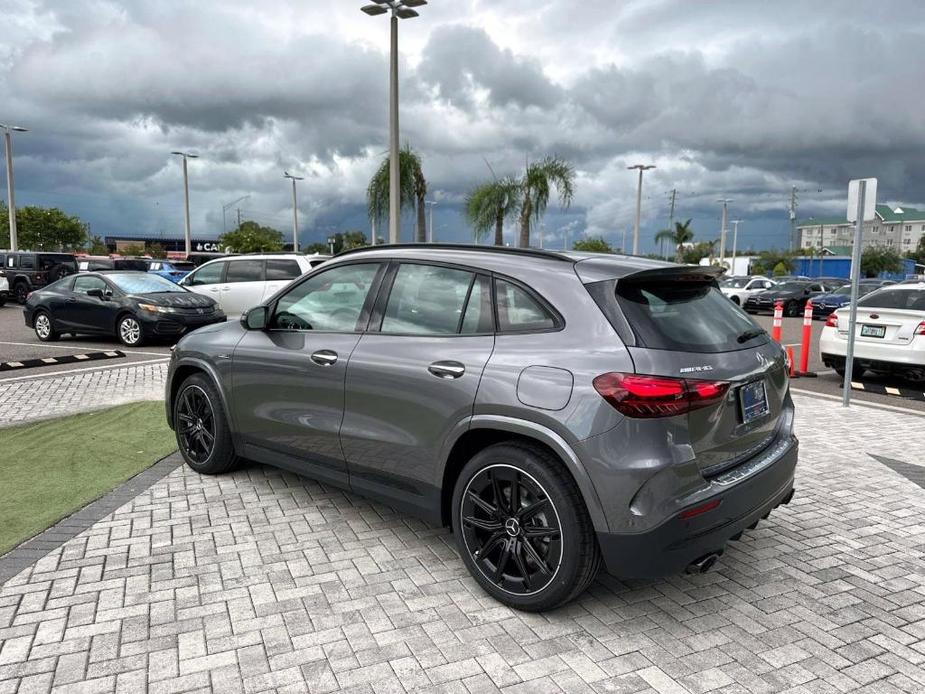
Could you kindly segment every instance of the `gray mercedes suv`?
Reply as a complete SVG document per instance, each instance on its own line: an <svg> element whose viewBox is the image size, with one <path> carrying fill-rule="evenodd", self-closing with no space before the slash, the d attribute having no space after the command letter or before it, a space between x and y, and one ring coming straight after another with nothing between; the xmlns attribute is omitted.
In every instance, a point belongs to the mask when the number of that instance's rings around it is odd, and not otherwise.
<svg viewBox="0 0 925 694"><path fill-rule="evenodd" d="M784 352L747 315L718 291L715 270L630 257L470 246L391 246L345 252L299 279L234 322L202 328L183 338L172 353L167 386L167 415L186 463L201 474L224 473L242 459L273 465L357 492L452 528L463 561L477 582L500 602L524 610L546 610L570 600L587 588L601 566L619 577L651 577L708 570L728 544L792 497L798 448Z"/></svg>

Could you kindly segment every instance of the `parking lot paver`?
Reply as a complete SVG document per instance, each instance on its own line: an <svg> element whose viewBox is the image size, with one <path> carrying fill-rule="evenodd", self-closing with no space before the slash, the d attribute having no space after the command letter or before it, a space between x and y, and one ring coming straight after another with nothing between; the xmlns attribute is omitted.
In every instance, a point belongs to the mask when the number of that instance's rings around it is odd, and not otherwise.
<svg viewBox="0 0 925 694"><path fill-rule="evenodd" d="M925 490L870 454L918 467L924 464L925 430L921 417L856 407L846 411L832 401L800 396L797 401L802 453L795 499L728 548L714 572L629 583L604 575L575 603L545 614L517 613L486 597L466 572L447 532L355 495L269 468L254 465L220 477L198 476L185 467L177 468L83 532L54 549L0 587L0 691L69 691L80 682L80 691L262 691L643 692L923 692L925 682Z"/></svg>

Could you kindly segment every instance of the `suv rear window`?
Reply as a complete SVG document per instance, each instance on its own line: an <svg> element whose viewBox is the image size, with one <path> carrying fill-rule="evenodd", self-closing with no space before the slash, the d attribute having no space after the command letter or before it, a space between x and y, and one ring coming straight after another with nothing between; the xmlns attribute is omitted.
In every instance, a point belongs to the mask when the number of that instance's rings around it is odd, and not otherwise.
<svg viewBox="0 0 925 694"><path fill-rule="evenodd" d="M699 353L716 353L751 348L767 342L768 336L764 333L739 343L739 337L757 329L756 323L736 305L730 301L711 283L699 281L662 281L644 282L623 281L617 283L616 292L617 301L641 346L646 348Z"/></svg>
<svg viewBox="0 0 925 694"><path fill-rule="evenodd" d="M66 254L38 254L39 266L41 270L50 270L62 264L72 272L76 272L77 268L77 263L74 256Z"/></svg>

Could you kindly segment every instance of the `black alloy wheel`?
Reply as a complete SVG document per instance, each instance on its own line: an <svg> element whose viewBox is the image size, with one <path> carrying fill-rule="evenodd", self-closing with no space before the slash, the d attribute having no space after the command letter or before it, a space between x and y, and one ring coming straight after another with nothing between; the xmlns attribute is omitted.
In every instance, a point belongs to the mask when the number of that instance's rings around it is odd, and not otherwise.
<svg viewBox="0 0 925 694"><path fill-rule="evenodd" d="M21 305L25 305L29 292L28 285L24 282L20 281L15 285L14 290L14 295L17 302Z"/></svg>
<svg viewBox="0 0 925 694"><path fill-rule="evenodd" d="M532 476L514 467L503 465L493 465L482 470L471 479L464 493L461 509L461 521L466 547L473 561L486 578L504 591L518 595L528 595L542 590L554 579L562 559L562 534L558 514L548 494Z"/></svg>
<svg viewBox="0 0 925 694"><path fill-rule="evenodd" d="M216 417L210 401L204 390L196 384L190 384L184 388L177 400L176 413L177 438L185 458L197 464L204 464L209 460L214 449L216 438Z"/></svg>

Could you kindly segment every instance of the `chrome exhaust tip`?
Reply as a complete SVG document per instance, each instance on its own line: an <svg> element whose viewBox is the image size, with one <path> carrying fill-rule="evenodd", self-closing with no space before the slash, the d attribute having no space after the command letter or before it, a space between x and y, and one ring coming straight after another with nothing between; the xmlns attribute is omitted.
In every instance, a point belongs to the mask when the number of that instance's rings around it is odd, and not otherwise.
<svg viewBox="0 0 925 694"><path fill-rule="evenodd" d="M704 574L712 568L720 557L721 552L713 552L702 557L690 563L686 568L685 573L690 574Z"/></svg>

